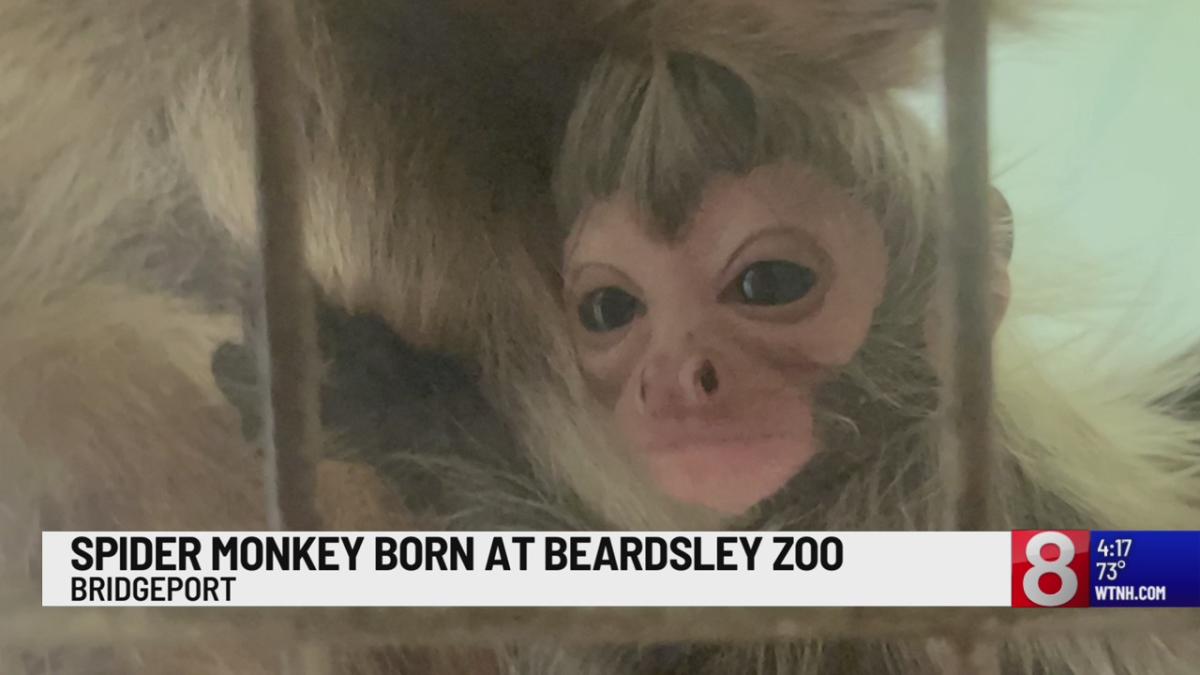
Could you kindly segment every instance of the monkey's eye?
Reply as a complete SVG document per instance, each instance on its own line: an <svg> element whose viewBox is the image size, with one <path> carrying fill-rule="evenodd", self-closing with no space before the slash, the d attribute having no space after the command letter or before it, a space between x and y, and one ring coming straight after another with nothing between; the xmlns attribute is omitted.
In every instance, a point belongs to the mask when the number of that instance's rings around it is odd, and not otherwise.
<svg viewBox="0 0 1200 675"><path fill-rule="evenodd" d="M606 332L618 329L630 323L642 310L642 304L636 297L617 287L610 286L594 290L585 295L578 307L579 319L585 329L591 332Z"/></svg>
<svg viewBox="0 0 1200 675"><path fill-rule="evenodd" d="M734 281L730 290L736 299L747 304L767 306L788 304L805 297L817 284L817 273L810 267L783 260L766 260L751 264Z"/></svg>

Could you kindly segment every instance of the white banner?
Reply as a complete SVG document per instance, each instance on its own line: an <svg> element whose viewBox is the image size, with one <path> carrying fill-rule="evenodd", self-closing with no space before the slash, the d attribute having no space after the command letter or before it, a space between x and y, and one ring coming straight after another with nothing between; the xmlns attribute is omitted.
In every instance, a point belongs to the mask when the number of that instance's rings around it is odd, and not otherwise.
<svg viewBox="0 0 1200 675"><path fill-rule="evenodd" d="M1013 556L1010 532L849 532L839 533L703 532L536 532L44 532L43 537L43 605L48 606L437 606L441 607L626 606L634 607L767 606L1010 606Z"/></svg>

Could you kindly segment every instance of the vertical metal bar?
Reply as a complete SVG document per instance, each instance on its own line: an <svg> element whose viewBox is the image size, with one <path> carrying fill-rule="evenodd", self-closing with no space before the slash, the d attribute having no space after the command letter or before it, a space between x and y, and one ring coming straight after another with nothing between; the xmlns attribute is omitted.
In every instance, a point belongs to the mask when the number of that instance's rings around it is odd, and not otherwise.
<svg viewBox="0 0 1200 675"><path fill-rule="evenodd" d="M946 388L947 424L953 425L953 444L957 457L948 465L957 475L948 476L953 495L952 516L957 529L984 530L991 526L991 481L995 469L990 429L993 391L990 275L993 269L988 202L990 191L988 128L988 0L948 0L945 5L943 38L948 157L947 168L950 226L943 238L941 262L952 300L945 329L950 336L951 366ZM968 629L957 644L954 670L964 673L999 673L999 655L996 646L982 641Z"/></svg>
<svg viewBox="0 0 1200 675"><path fill-rule="evenodd" d="M303 232L304 194L301 109L295 72L299 51L295 9L290 0L249 0L248 18L257 169L257 192L261 256L262 314L258 317L263 336L257 341L264 394L264 473L268 520L271 529L318 530L322 527L316 507L314 465L318 447L319 421L316 330L311 286L305 261ZM279 670L284 675L325 675L331 669L328 654L321 645L301 644L280 652Z"/></svg>
<svg viewBox="0 0 1200 675"><path fill-rule="evenodd" d="M947 390L958 447L958 489L954 505L959 529L978 530L988 529L993 465L990 424L992 400L992 331L989 284L993 265L987 209L990 185L988 139L987 0L950 0L946 5L943 37L948 146L948 180L951 227L945 232L941 263L952 288L952 362L951 385Z"/></svg>
<svg viewBox="0 0 1200 675"><path fill-rule="evenodd" d="M301 127L296 78L297 32L293 5L285 0L251 0L248 11L257 167L257 192L261 250L263 303L261 320L266 354L260 353L259 363L263 365L262 382L267 382L264 422L265 471L269 522L274 529L320 530L314 495L315 472L313 468L319 430L316 367L315 321L302 232L304 186Z"/></svg>

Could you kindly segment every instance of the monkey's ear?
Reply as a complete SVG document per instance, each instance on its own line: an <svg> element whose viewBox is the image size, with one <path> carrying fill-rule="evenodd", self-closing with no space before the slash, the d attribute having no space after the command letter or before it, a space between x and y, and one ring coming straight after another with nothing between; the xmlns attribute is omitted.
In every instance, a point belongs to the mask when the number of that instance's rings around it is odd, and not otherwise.
<svg viewBox="0 0 1200 675"><path fill-rule="evenodd" d="M989 202L988 206L993 243L993 249L999 261L1006 264L1011 260L1015 241L1014 216L1010 205L1003 193L993 185L989 193Z"/></svg>
<svg viewBox="0 0 1200 675"><path fill-rule="evenodd" d="M989 215L991 223L993 261L991 282L993 315L992 315L993 331L997 328L1003 319L1011 297L1011 281L1008 270L1014 248L1015 239L1014 218L1012 210L1006 198L1000 190L992 185L989 197Z"/></svg>

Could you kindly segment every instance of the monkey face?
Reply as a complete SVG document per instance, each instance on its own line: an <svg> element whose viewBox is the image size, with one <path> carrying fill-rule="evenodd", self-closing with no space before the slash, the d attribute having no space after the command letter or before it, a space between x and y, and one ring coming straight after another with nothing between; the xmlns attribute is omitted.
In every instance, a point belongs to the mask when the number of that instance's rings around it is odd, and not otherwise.
<svg viewBox="0 0 1200 675"><path fill-rule="evenodd" d="M619 195L592 206L582 215L565 247L565 305L572 314L573 336L581 366L598 398L613 411L615 424L667 495L735 515L774 493L799 471L817 450L813 430L814 391L852 358L864 342L884 290L887 260L881 229L870 213L834 184L809 169L782 163L761 167L743 176L718 176L707 185L698 208L677 237L669 241L652 237L627 197Z"/></svg>

